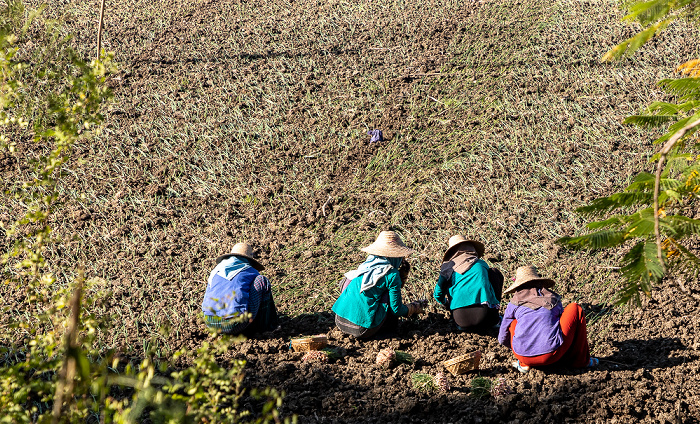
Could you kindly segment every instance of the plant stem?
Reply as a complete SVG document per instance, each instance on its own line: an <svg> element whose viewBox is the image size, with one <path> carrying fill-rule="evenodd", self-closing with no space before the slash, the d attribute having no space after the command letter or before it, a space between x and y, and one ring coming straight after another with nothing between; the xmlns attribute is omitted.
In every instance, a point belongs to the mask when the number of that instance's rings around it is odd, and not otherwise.
<svg viewBox="0 0 700 424"><path fill-rule="evenodd" d="M101 44L102 32L104 16L105 0L101 0L100 14L99 21L98 33L97 48L97 60L101 59L100 58L101 50Z"/></svg>
<svg viewBox="0 0 700 424"><path fill-rule="evenodd" d="M700 119L697 119L676 132L666 143L660 151L660 157L657 165L654 192L654 226L657 248L657 256L665 273L666 268L663 258L660 230L659 217L659 202L660 182L663 165L667 155L679 139L683 137L688 130L700 125Z"/></svg>
<svg viewBox="0 0 700 424"><path fill-rule="evenodd" d="M64 359L59 376L54 397L52 424L58 424L61 414L64 397L69 398L73 390L73 381L77 365L77 358L73 356L73 351L77 345L77 334L79 330L79 320L84 274L83 269L79 270L78 283L70 302L71 308L71 315L64 338Z"/></svg>

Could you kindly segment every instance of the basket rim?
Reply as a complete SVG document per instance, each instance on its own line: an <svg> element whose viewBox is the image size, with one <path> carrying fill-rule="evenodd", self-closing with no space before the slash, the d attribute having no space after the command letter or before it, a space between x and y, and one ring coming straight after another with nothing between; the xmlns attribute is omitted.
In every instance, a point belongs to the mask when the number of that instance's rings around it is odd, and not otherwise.
<svg viewBox="0 0 700 424"><path fill-rule="evenodd" d="M318 335L314 336L311 336L296 338L291 339L292 342L303 342L301 343L310 342L326 342L327 340L327 336L325 335Z"/></svg>
<svg viewBox="0 0 700 424"><path fill-rule="evenodd" d="M478 351L471 352L442 362L445 366L449 366L454 365L464 362L465 362L470 359L474 359L475 357L479 357L481 356L481 352L477 350Z"/></svg>

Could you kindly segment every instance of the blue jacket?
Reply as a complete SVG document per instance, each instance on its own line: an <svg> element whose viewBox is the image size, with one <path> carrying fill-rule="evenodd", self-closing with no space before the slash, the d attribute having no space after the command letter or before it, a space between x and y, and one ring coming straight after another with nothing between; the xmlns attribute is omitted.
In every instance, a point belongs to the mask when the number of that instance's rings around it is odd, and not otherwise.
<svg viewBox="0 0 700 424"><path fill-rule="evenodd" d="M217 274L213 275L205 293L202 308L205 315L227 318L247 311L250 292L255 279L260 273L252 267L240 271L231 281Z"/></svg>

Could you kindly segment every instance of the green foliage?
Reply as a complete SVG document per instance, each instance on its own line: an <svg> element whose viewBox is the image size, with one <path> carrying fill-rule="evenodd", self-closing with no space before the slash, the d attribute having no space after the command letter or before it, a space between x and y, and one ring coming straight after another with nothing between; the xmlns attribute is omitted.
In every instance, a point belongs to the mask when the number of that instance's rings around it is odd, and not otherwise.
<svg viewBox="0 0 700 424"><path fill-rule="evenodd" d="M639 23L644 29L632 37L620 43L604 55L602 61L614 60L631 55L654 36L668 27L673 21L681 19L697 23L700 19L700 0L655 0L647 1L633 0L624 2L623 7L628 10L628 15L624 16L625 21Z"/></svg>
<svg viewBox="0 0 700 424"><path fill-rule="evenodd" d="M0 423L93 422L140 423L148 414L156 422L279 422L280 394L270 389L246 393L242 385L244 360L223 365L218 359L229 347L230 339L218 336L212 344L204 343L198 351L191 366L168 374L164 362L157 368L149 353L138 366L123 361L113 352L100 350L96 343L97 333L110 331L109 316L97 317L83 309L83 305L101 306L107 294L100 279L85 279L80 270L75 283L60 285L48 269L44 254L47 244L59 242L52 239L49 217L60 210L59 186L63 173L71 164L71 152L76 144L93 138L103 119L100 113L102 106L112 95L104 82L114 68L111 55L104 56L101 61L84 62L69 44L69 38L61 37L58 24L44 19L40 10L26 10L21 1L11 0L0 6L0 125L4 126L0 140L0 153L14 155L31 166L25 181L2 181L2 196L26 207L3 232L10 243L0 259L4 283L23 293L26 319L16 322L5 322L0 330ZM259 400L262 406L256 415L238 404L244 396ZM30 153L26 147L33 142L39 153Z"/></svg>
<svg viewBox="0 0 700 424"><path fill-rule="evenodd" d="M334 360L339 358L342 356L338 350L334 348L330 348L329 347L322 349L321 352L324 352L327 356L329 360Z"/></svg>
<svg viewBox="0 0 700 424"><path fill-rule="evenodd" d="M470 391L471 395L475 397L480 399L485 398L491 396L491 391L494 384L492 380L484 377L476 377L470 381L471 390Z"/></svg>
<svg viewBox="0 0 700 424"><path fill-rule="evenodd" d="M618 294L617 303L641 302L640 293L649 295L653 286L661 281L669 271L683 273L684 277L697 278L700 261L697 255L682 245L681 241L700 237L700 221L683 215L687 211L697 210L700 193L700 158L698 154L699 140L695 133L700 127L697 123L700 118L700 60L693 60L679 66L678 71L692 77L661 80L658 85L669 95L677 97L677 102L652 102L643 113L626 118L625 123L645 128L668 126L667 131L654 144L666 143L661 153L653 156L651 160L658 161L658 174L640 173L625 190L597 200L576 210L586 216L605 219L588 223L587 228L593 232L576 237L564 237L558 241L574 248L599 249L632 246L621 260L621 272L627 282ZM604 56L602 60L613 60L632 53L673 20L682 18L697 22L700 17L700 0L653 0L646 2L633 1L626 5L630 13L625 19L648 27L633 37L618 45ZM658 196L655 202L657 177L658 181ZM659 236L657 240L656 225L658 220ZM681 286L686 293L690 294L688 290Z"/></svg>
<svg viewBox="0 0 700 424"><path fill-rule="evenodd" d="M681 215L666 215L667 210L680 209L697 204L700 189L699 178L700 164L697 160L688 165L680 168L675 172L676 178L662 178L659 200L662 212L659 218L660 228L665 237L664 250L666 262L662 264L657 256L654 228L654 209L648 205L653 202L653 175L641 173L623 192L595 200L587 205L576 210L587 216L602 216L614 212L619 212L606 219L591 222L587 226L592 232L576 237L564 237L558 241L574 248L585 249L599 249L623 247L634 242L632 247L621 260L621 272L627 283L620 293L617 302L622 303L633 301L637 304L641 302L640 293L649 295L652 287L664 277L666 266L694 272L692 264L698 262L698 258L686 248L678 249L679 241L700 235L700 220L694 219Z"/></svg>
<svg viewBox="0 0 700 424"><path fill-rule="evenodd" d="M439 389L435 382L433 376L423 373L415 373L411 375L411 381L412 387L416 390L423 392L433 392Z"/></svg>
<svg viewBox="0 0 700 424"><path fill-rule="evenodd" d="M53 282L51 275L42 275L38 272L44 265L43 253L46 243L50 241L50 229L46 224L48 216L57 204L57 180L74 144L83 138L89 137L102 120L100 105L112 95L105 84L105 77L114 69L109 56L102 62L83 62L68 45L68 39L59 37L55 23L42 19L40 11L25 11L22 1L14 0L6 3L0 14L0 67L2 71L0 90L0 123L4 128L0 141L0 150L19 155L28 161L33 172L26 181L3 182L3 191L26 206L26 213L6 229L7 236L14 237L13 249L0 258L0 264L6 265L10 258L25 258L16 264L14 277L28 286L30 300L37 300L41 297L34 291ZM45 154L27 158L24 153L16 151L20 140L26 144L31 141L44 148Z"/></svg>
<svg viewBox="0 0 700 424"><path fill-rule="evenodd" d="M412 355L406 352L400 351L395 351L395 360L397 364L401 364L403 363L407 364L411 364L415 361Z"/></svg>

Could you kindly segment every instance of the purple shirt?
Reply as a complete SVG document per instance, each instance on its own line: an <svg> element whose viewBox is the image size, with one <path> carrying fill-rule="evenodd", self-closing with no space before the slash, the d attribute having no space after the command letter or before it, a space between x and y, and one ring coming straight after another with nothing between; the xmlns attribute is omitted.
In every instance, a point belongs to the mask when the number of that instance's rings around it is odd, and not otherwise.
<svg viewBox="0 0 700 424"><path fill-rule="evenodd" d="M510 302L505 310L498 337L499 343L505 346L510 346L510 341L509 327L513 320L517 320L511 347L514 352L521 356L536 356L553 352L563 344L563 338L559 321L563 311L563 307L560 301L552 310L541 307L535 310L531 309L526 306L518 306Z"/></svg>

